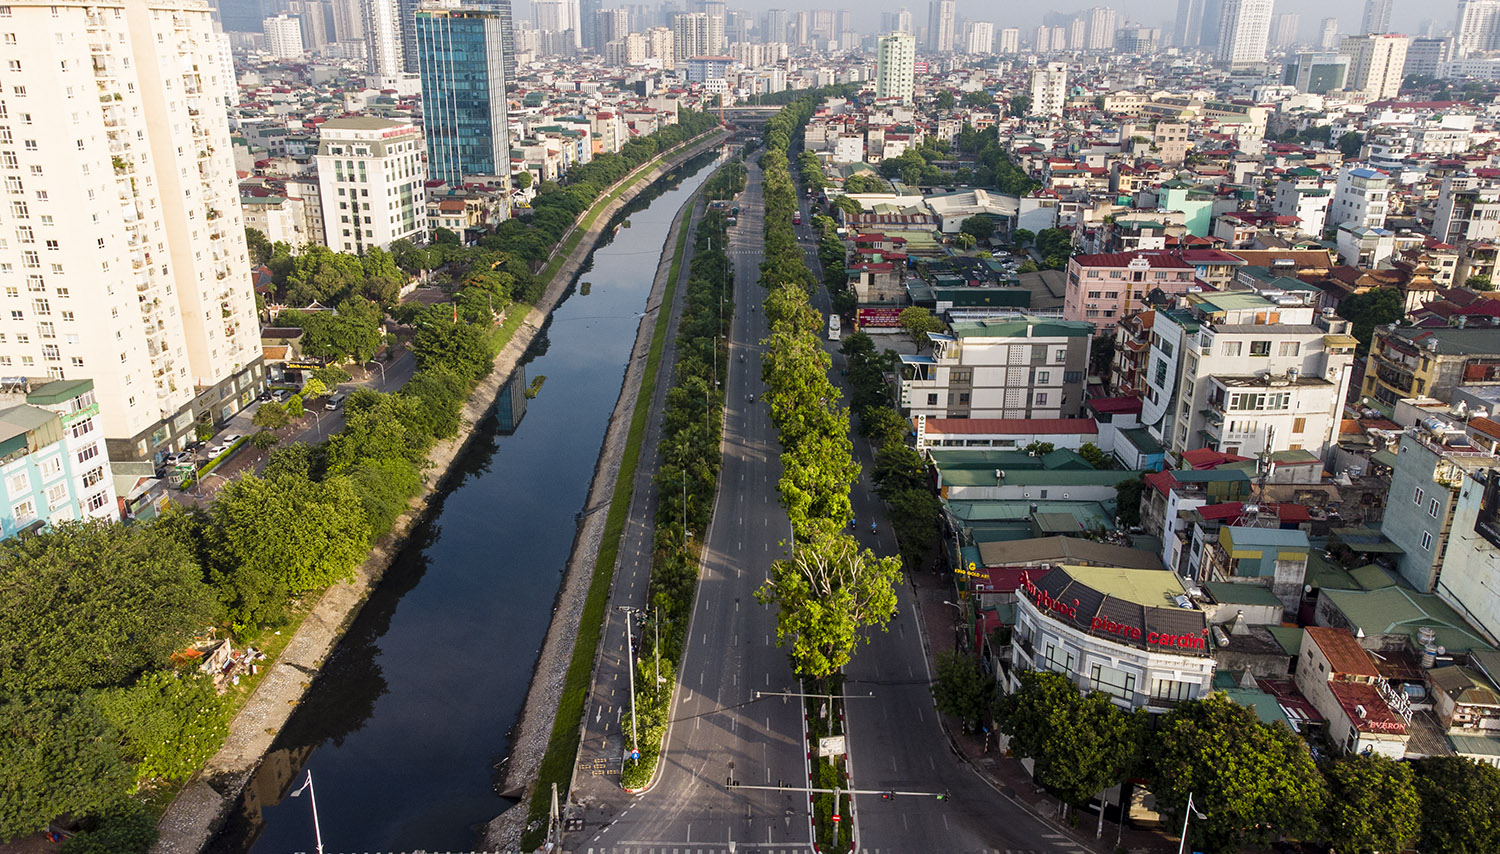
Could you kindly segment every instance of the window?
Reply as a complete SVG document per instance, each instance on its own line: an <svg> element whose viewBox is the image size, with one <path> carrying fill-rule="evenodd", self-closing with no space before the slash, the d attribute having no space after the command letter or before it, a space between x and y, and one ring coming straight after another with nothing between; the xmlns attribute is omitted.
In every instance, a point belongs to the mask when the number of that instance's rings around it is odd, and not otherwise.
<svg viewBox="0 0 1500 854"><path fill-rule="evenodd" d="M13 505L12 511L15 519L18 524L26 524L32 521L36 518L35 505L33 501L29 499Z"/></svg>
<svg viewBox="0 0 1500 854"><path fill-rule="evenodd" d="M1067 353L1066 349L1055 349L1053 362L1060 364L1066 362Z"/></svg>
<svg viewBox="0 0 1500 854"><path fill-rule="evenodd" d="M1271 341L1267 340L1250 341L1250 356L1269 356L1271 349Z"/></svg>
<svg viewBox="0 0 1500 854"><path fill-rule="evenodd" d="M1423 550L1430 550L1432 539L1431 533L1424 531L1421 538L1421 546Z"/></svg>
<svg viewBox="0 0 1500 854"><path fill-rule="evenodd" d="M48 488L46 494L49 510L56 510L66 502L67 498L67 485L63 483Z"/></svg>
<svg viewBox="0 0 1500 854"><path fill-rule="evenodd" d="M1429 502L1428 512L1430 517L1437 518L1439 514L1440 506L1440 501L1436 498L1431 498Z"/></svg>
<svg viewBox="0 0 1500 854"><path fill-rule="evenodd" d="M88 471L83 475L82 482L85 487L90 487L95 485L102 481L104 476L102 467L97 467Z"/></svg>
<svg viewBox="0 0 1500 854"><path fill-rule="evenodd" d="M41 462L39 468L43 476L44 480L54 477L61 472L61 457L55 456Z"/></svg>
<svg viewBox="0 0 1500 854"><path fill-rule="evenodd" d="M77 439L87 434L92 430L93 422L92 417L83 419L74 422L69 429L71 437Z"/></svg>
<svg viewBox="0 0 1500 854"><path fill-rule="evenodd" d="M1415 489L1414 500L1413 498L1414 503L1420 505L1424 496L1424 490L1419 487Z"/></svg>
<svg viewBox="0 0 1500 854"><path fill-rule="evenodd" d="M1136 686L1136 676L1123 670L1105 665L1095 664L1091 666L1090 690L1105 692L1118 699L1129 700L1133 698Z"/></svg>
<svg viewBox="0 0 1500 854"><path fill-rule="evenodd" d="M1193 683L1164 679L1153 679L1151 697L1153 701L1165 701L1171 703L1179 702L1191 699Z"/></svg>
<svg viewBox="0 0 1500 854"><path fill-rule="evenodd" d="M935 393L928 394L928 398L927 402L929 406L934 406L938 405L938 395Z"/></svg>
<svg viewBox="0 0 1500 854"><path fill-rule="evenodd" d="M1036 377L1035 382L1038 384L1050 384L1050 372L1048 371L1040 370L1036 372Z"/></svg>
<svg viewBox="0 0 1500 854"><path fill-rule="evenodd" d="M1300 349L1300 343L1295 341L1282 341L1279 345L1279 356L1295 356L1299 355Z"/></svg>
<svg viewBox="0 0 1500 854"><path fill-rule="evenodd" d="M954 369L950 371L950 380L952 384L959 385L968 385L972 384L972 369Z"/></svg>
<svg viewBox="0 0 1500 854"><path fill-rule="evenodd" d="M29 474L25 472L20 472L9 477L6 481L7 493L13 495L29 492L30 490Z"/></svg>
<svg viewBox="0 0 1500 854"><path fill-rule="evenodd" d="M1034 394L1034 406L1042 407L1048 405L1048 394L1044 392L1040 392Z"/></svg>
<svg viewBox="0 0 1500 854"><path fill-rule="evenodd" d="M98 455L99 451L98 443L94 442L83 448L78 452L77 457L79 464L82 464Z"/></svg>
<svg viewBox="0 0 1500 854"><path fill-rule="evenodd" d="M1229 357L1239 357L1242 352L1242 342L1236 341L1224 341L1222 349L1222 355Z"/></svg>
<svg viewBox="0 0 1500 854"><path fill-rule="evenodd" d="M1297 417L1293 419L1292 432L1301 434L1305 431L1306 423L1306 417Z"/></svg>
<svg viewBox="0 0 1500 854"><path fill-rule="evenodd" d="M1047 644L1045 650L1046 655L1044 667L1048 670L1072 676L1074 669L1074 653L1066 650L1059 651L1053 644Z"/></svg>

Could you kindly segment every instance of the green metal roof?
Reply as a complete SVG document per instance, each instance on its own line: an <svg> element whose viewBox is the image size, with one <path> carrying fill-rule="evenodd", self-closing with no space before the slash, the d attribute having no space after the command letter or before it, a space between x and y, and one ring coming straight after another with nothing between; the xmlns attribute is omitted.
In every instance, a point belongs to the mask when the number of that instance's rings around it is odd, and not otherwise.
<svg viewBox="0 0 1500 854"><path fill-rule="evenodd" d="M27 403L41 406L54 405L71 399L92 390L94 386L93 379L80 379L76 380L56 380L45 384L31 391L26 398Z"/></svg>
<svg viewBox="0 0 1500 854"><path fill-rule="evenodd" d="M1203 582L1202 587L1209 592L1216 601L1223 604L1256 605L1282 607L1282 603L1268 588L1258 584L1219 582Z"/></svg>
<svg viewBox="0 0 1500 854"><path fill-rule="evenodd" d="M1430 627L1436 630L1438 644L1455 653L1491 648L1476 631L1472 630L1454 609L1434 595L1417 593L1399 585L1377 590L1324 590L1321 595L1342 612L1352 626L1363 630L1366 635L1387 634L1403 634L1409 637L1413 648L1417 648L1416 634L1421 627Z"/></svg>

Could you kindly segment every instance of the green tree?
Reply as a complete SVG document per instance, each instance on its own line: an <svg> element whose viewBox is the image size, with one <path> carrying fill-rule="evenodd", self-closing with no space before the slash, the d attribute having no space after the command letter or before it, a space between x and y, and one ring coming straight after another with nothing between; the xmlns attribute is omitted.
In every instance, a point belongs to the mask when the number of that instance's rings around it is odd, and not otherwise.
<svg viewBox="0 0 1500 854"><path fill-rule="evenodd" d="M1034 441L1020 450L1030 456L1043 457L1052 453L1056 450L1055 444L1050 442L1038 441Z"/></svg>
<svg viewBox="0 0 1500 854"><path fill-rule="evenodd" d="M247 441L250 445L258 450L266 450L274 446L280 442L280 437L274 433L267 430L259 430L250 436Z"/></svg>
<svg viewBox="0 0 1500 854"><path fill-rule="evenodd" d="M522 171L515 176L515 182L518 189L524 190L531 187L534 179L533 174L529 171Z"/></svg>
<svg viewBox="0 0 1500 854"><path fill-rule="evenodd" d="M81 831L63 842L61 854L147 854L158 839L157 818L142 804L135 800L127 800L104 811L102 815L86 823Z"/></svg>
<svg viewBox="0 0 1500 854"><path fill-rule="evenodd" d="M315 376L308 379L304 384L299 396L304 400L310 400L325 396L329 394L329 390L320 379Z"/></svg>
<svg viewBox="0 0 1500 854"><path fill-rule="evenodd" d="M368 523L370 538L372 542L390 531L396 520L408 507L412 496L419 492L422 482L421 473L411 461L397 459L362 460L349 471L348 477Z"/></svg>
<svg viewBox="0 0 1500 854"><path fill-rule="evenodd" d="M935 104L938 109L943 110L950 110L954 108L957 102L953 93L948 90L940 90L935 99Z"/></svg>
<svg viewBox="0 0 1500 854"><path fill-rule="evenodd" d="M941 320L934 315L930 310L919 306L912 306L902 310L899 314L897 319L898 323L907 333L919 349L929 345L930 341L927 333L944 331L945 327Z"/></svg>
<svg viewBox="0 0 1500 854"><path fill-rule="evenodd" d="M1116 468L1113 459L1096 445L1092 443L1085 443L1079 448L1078 453L1081 457L1096 469L1104 470Z"/></svg>
<svg viewBox="0 0 1500 854"><path fill-rule="evenodd" d="M1321 819L1324 837L1340 854L1375 854L1404 851L1416 838L1420 825L1422 808L1410 766L1378 755L1351 755L1334 760L1324 771L1329 793Z"/></svg>
<svg viewBox="0 0 1500 854"><path fill-rule="evenodd" d="M1218 693L1204 699L1181 704L1161 718L1148 741L1141 769L1161 808L1180 815L1190 792L1206 817L1192 821L1189 841L1211 854L1237 852L1247 845L1266 845L1283 833L1302 839L1313 831L1325 797L1324 784L1305 743L1285 725L1263 725L1251 709L1236 704Z"/></svg>
<svg viewBox="0 0 1500 854"><path fill-rule="evenodd" d="M973 235L966 232L960 232L955 239L958 246L961 251L967 251L973 249L976 244L976 239Z"/></svg>
<svg viewBox="0 0 1500 854"><path fill-rule="evenodd" d="M1474 275L1469 277L1465 280L1464 287L1475 291L1488 292L1495 290L1491 277L1486 275Z"/></svg>
<svg viewBox="0 0 1500 854"><path fill-rule="evenodd" d="M251 227L245 227L245 234L246 242L252 264L264 264L269 261L273 250L272 245L263 232Z"/></svg>
<svg viewBox="0 0 1500 854"><path fill-rule="evenodd" d="M350 577L367 552L367 523L357 495L347 478L333 477L319 483L288 475L266 479L247 474L227 484L220 492L210 513L215 524L214 575L223 599L240 618L278 617L284 597L314 591Z"/></svg>
<svg viewBox="0 0 1500 854"><path fill-rule="evenodd" d="M1007 114L1012 117L1023 117L1028 114L1032 106L1032 99L1026 95L1017 95L1009 99Z"/></svg>
<svg viewBox="0 0 1500 854"><path fill-rule="evenodd" d="M312 378L323 384L326 389L335 389L338 385L351 381L351 376L348 372L337 366L330 365L318 369L312 373Z"/></svg>
<svg viewBox="0 0 1500 854"><path fill-rule="evenodd" d="M61 523L46 533L0 541L0 667L0 691L80 690L123 683L146 669L158 666L219 614L192 554L178 539L165 535L154 522L129 528L100 522Z"/></svg>
<svg viewBox="0 0 1500 854"><path fill-rule="evenodd" d="M937 708L941 713L960 719L966 732L973 732L987 721L995 702L996 681L993 677L985 674L975 656L957 650L943 652L938 655L935 681L931 688Z"/></svg>
<svg viewBox="0 0 1500 854"><path fill-rule="evenodd" d="M305 413L305 409L302 394L293 394L284 404L285 411L290 419L300 419Z"/></svg>
<svg viewBox="0 0 1500 854"><path fill-rule="evenodd" d="M883 499L889 501L898 493L910 490L926 490L928 486L927 467L920 453L903 443L892 442L882 445L876 453L872 476L877 494Z"/></svg>
<svg viewBox="0 0 1500 854"><path fill-rule="evenodd" d="M848 663L856 646L870 627L884 628L896 610L895 586L901 579L899 558L877 556L868 549L861 551L855 539L842 532L819 536L815 541L798 541L792 557L772 563L771 576L755 594L761 604L778 606L777 625L778 645L791 644L790 655L794 670L804 677L822 679L833 675Z"/></svg>
<svg viewBox="0 0 1500 854"><path fill-rule="evenodd" d="M118 736L82 696L59 692L49 692L24 696L0 696L0 768L0 841L45 830L51 820L62 815L86 816L100 814L122 802L132 781L131 767L121 759L117 748Z"/></svg>
<svg viewBox="0 0 1500 854"><path fill-rule="evenodd" d="M1035 240L1036 234L1028 229L1020 228L1012 230L1012 240L1018 246L1026 246Z"/></svg>
<svg viewBox="0 0 1500 854"><path fill-rule="evenodd" d="M994 96L991 92L980 90L982 91L966 92L962 100L963 105L971 109L984 109L992 107L995 102Z"/></svg>
<svg viewBox="0 0 1500 854"><path fill-rule="evenodd" d="M889 514L894 532L897 538L903 565L914 571L926 565L927 559L939 537L939 522L942 510L942 502L928 489L924 487L919 489L909 489L894 494L889 502Z"/></svg>
<svg viewBox="0 0 1500 854"><path fill-rule="evenodd" d="M1145 482L1143 477L1136 478L1117 482L1115 487L1116 493L1116 511L1122 525L1128 527L1140 525L1140 504L1144 494Z"/></svg>
<svg viewBox="0 0 1500 854"><path fill-rule="evenodd" d="M996 225L993 219L984 215L974 215L963 220L960 225L961 232L972 235L978 241L986 241L992 237L996 229Z"/></svg>
<svg viewBox="0 0 1500 854"><path fill-rule="evenodd" d="M1416 789L1421 801L1419 844L1420 850L1450 854L1484 854L1500 850L1500 769L1457 756L1426 757L1412 763Z"/></svg>
<svg viewBox="0 0 1500 854"><path fill-rule="evenodd" d="M1105 692L1095 692L1083 697L1069 678L1061 674L1035 671L1022 671L1018 690L1001 698L995 710L1000 730L1010 735L1016 755L1033 759L1036 780L1054 790L1068 804L1079 807L1101 791L1122 781L1139 756L1140 718L1120 710Z"/></svg>
<svg viewBox="0 0 1500 854"><path fill-rule="evenodd" d="M135 763L135 774L138 784L159 780L175 782L185 780L198 770L219 748L228 732L229 709L207 676L157 671L145 675L130 687L105 690L94 699L102 716L121 736L121 752Z"/></svg>
<svg viewBox="0 0 1500 854"><path fill-rule="evenodd" d="M290 423L290 417L284 405L275 400L262 402L251 419L252 425L270 430L280 429Z"/></svg>
<svg viewBox="0 0 1500 854"><path fill-rule="evenodd" d="M864 209L862 205L856 200L846 195L842 195L834 199L831 204L831 208L835 211L841 212L847 217L853 217L862 213Z"/></svg>
<svg viewBox="0 0 1500 854"><path fill-rule="evenodd" d="M1337 145L1344 159L1357 159L1365 141L1364 135L1357 132L1347 132L1339 138Z"/></svg>
<svg viewBox="0 0 1500 854"><path fill-rule="evenodd" d="M1358 341L1357 355L1364 356L1372 343L1374 326L1398 322L1404 317L1405 309L1400 292L1394 288L1377 288L1345 297L1338 307L1338 315L1351 321L1353 335Z"/></svg>

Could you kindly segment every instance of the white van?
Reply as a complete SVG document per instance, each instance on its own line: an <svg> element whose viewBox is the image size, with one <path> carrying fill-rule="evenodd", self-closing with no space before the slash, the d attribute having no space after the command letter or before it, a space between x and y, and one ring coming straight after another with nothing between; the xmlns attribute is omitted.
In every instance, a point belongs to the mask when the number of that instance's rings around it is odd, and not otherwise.
<svg viewBox="0 0 1500 854"><path fill-rule="evenodd" d="M342 393L336 393L328 397L325 406L325 410L337 410L341 404L346 398L348 394Z"/></svg>

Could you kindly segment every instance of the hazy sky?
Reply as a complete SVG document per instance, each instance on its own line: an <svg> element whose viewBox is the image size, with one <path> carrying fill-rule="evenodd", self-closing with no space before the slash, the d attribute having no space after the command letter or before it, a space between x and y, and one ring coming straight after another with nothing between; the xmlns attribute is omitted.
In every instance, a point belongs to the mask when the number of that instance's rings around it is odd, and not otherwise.
<svg viewBox="0 0 1500 854"><path fill-rule="evenodd" d="M1027 2L1023 0L957 0L957 14L961 18L996 22L997 27L1016 26L1024 29L1037 27L1044 12L1055 10L1065 12L1080 11L1096 5L1111 6L1118 10L1120 23L1127 21L1168 28L1176 14L1177 0L1079 0L1075 2ZM850 8L855 10L857 29L871 32L880 26L880 13L904 7L911 11L917 29L925 25L928 7L926 0L775 0L729 0L729 7L762 11L769 8L802 9L825 8ZM1310 38L1322 17L1338 17L1342 33L1350 33L1358 28L1363 12L1363 0L1336 0L1314 3L1303 0L1276 0L1277 11L1299 12L1305 32ZM1393 27L1399 31L1413 31L1423 19L1432 18L1440 30L1452 26L1457 3L1446 0L1435 3L1419 4L1410 0L1397 0L1393 14ZM604 0L605 7L655 0ZM529 2L516 4L525 8L529 14Z"/></svg>

